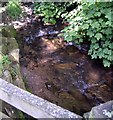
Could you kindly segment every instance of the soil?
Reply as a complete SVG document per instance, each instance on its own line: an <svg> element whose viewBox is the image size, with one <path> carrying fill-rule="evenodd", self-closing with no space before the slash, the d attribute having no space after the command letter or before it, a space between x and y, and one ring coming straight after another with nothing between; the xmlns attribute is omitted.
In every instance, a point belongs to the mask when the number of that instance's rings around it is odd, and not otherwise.
<svg viewBox="0 0 113 120"><path fill-rule="evenodd" d="M22 39L20 47L20 56L21 72L24 78L24 82L25 82L28 90L32 93L51 102L78 114L81 115L86 112L90 111L92 107L108 101L113 99L113 88L112 90L113 84L113 71L112 67L110 68L104 68L101 61L99 60L91 60L91 58L86 54L88 49L88 47L83 47L88 45L85 44L81 47L84 49L78 49L80 48L75 45L71 44L66 44L63 40L62 38L57 35L64 26L62 24L52 25L44 25L40 20L36 20L31 24L29 24L18 30L18 39ZM48 34L51 33L53 34Z"/></svg>

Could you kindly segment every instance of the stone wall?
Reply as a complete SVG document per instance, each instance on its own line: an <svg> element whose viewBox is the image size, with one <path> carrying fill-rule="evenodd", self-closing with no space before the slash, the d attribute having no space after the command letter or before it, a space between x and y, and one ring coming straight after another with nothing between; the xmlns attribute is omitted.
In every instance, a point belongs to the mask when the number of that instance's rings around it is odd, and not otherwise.
<svg viewBox="0 0 113 120"><path fill-rule="evenodd" d="M13 26L4 26L6 27L2 27L2 37L0 37L0 59L2 62L3 56L7 56L9 60L12 63L8 64L6 63L6 65L3 65L3 69L1 69L1 76L0 74L1 78L2 78L14 84L23 89L25 89L24 83L22 79L21 72L20 74L19 58L19 48L17 42L15 38L16 36L16 32ZM5 61L7 62L7 60Z"/></svg>
<svg viewBox="0 0 113 120"><path fill-rule="evenodd" d="M0 38L0 78L1 78L19 87L23 89L25 89L25 86L20 72L19 59L19 49L16 39L15 40L16 35L16 31L13 26L1 26L0 29L0 35L1 33ZM15 118L17 117L18 119L19 115L20 111L19 111L13 107L6 103L2 101L1 100L2 106L1 104L2 108L0 110L3 112L7 113L11 118ZM12 113L10 112L13 111Z"/></svg>

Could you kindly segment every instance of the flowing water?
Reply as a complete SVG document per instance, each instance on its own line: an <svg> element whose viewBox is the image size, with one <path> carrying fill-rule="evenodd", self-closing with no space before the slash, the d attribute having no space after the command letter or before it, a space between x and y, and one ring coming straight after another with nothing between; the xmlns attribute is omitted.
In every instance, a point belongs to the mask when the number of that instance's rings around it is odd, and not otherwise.
<svg viewBox="0 0 113 120"><path fill-rule="evenodd" d="M83 113L89 111L92 107L113 99L113 88L112 90L113 84L113 71L112 67L108 69L103 67L102 62L98 60L91 60L89 56L86 55L88 48L87 44L83 44L82 47L72 43L67 43L63 42L63 39L57 36L62 28L60 24L55 26L51 25L42 25L41 23L35 22L37 23L28 24L28 25L22 28L18 31L19 37L18 35L18 39L22 39L20 47L20 56L21 72L24 78L24 81L27 87L32 93L41 97L49 101L65 108L80 115L83 115Z"/></svg>

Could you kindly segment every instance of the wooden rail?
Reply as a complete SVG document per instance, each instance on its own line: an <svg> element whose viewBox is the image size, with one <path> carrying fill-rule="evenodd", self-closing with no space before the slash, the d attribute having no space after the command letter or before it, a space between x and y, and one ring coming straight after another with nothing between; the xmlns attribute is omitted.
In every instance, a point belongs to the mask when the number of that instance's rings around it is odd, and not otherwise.
<svg viewBox="0 0 113 120"><path fill-rule="evenodd" d="M43 99L28 92L22 89L21 89L14 85L0 78L0 99L15 107L20 110L35 118L76 118L74 119L78 118L82 118L81 116L77 115L76 114L71 112L56 105L51 103L46 100Z"/></svg>

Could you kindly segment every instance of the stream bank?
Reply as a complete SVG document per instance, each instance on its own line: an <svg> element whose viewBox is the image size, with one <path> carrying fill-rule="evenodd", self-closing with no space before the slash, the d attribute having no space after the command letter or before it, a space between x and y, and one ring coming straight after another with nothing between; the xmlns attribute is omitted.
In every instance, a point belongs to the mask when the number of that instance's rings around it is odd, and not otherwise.
<svg viewBox="0 0 113 120"><path fill-rule="evenodd" d="M18 31L18 33L22 43L20 47L20 60L21 72L25 79L25 82L28 88L32 93L60 106L67 109L80 115L83 115L83 113L90 111L92 107L111 100L113 99L113 92L112 88L113 86L112 81L113 77L112 67L110 68L104 68L100 60L91 60L89 56L86 55L87 49L87 47L80 50L77 46L73 45L68 45L64 42L62 38L58 37L57 35L60 31L62 29L61 25L62 24L53 26L54 25L44 25L38 21L40 21L41 20L37 21L34 21L34 23L22 28ZM86 46L88 45L82 45L84 46L82 47ZM53 34L48 34L51 33ZM80 51L83 50L85 51Z"/></svg>

